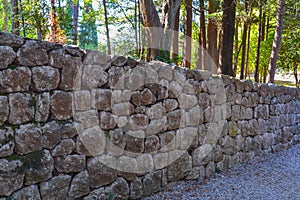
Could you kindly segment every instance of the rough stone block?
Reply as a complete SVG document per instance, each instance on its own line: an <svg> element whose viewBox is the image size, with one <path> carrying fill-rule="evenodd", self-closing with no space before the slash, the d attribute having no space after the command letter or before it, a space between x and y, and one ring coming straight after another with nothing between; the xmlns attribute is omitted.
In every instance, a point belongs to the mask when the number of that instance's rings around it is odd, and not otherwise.
<svg viewBox="0 0 300 200"><path fill-rule="evenodd" d="M48 64L48 56L47 51L39 41L31 40L27 40L24 45L20 48L19 49L17 53L18 61L20 65L29 66L37 66L44 65Z"/></svg>
<svg viewBox="0 0 300 200"><path fill-rule="evenodd" d="M53 90L57 88L60 80L60 74L58 69L48 66L40 66L38 67L33 67L32 70L32 77L35 89L38 91L48 91Z"/></svg>
<svg viewBox="0 0 300 200"><path fill-rule="evenodd" d="M7 120L9 115L9 111L8 100L6 96L0 96L0 126L4 124Z"/></svg>
<svg viewBox="0 0 300 200"><path fill-rule="evenodd" d="M79 172L85 169L85 156L83 155L66 155L68 156L56 157L54 159L55 167L57 171L65 173Z"/></svg>
<svg viewBox="0 0 300 200"><path fill-rule="evenodd" d="M18 67L14 69L8 69L1 71L0 72L0 92L5 92L3 93L12 92L19 92L28 91L31 83L31 72L29 68L27 67Z"/></svg>
<svg viewBox="0 0 300 200"><path fill-rule="evenodd" d="M72 97L69 93L61 91L55 91L53 95L51 97L51 115L53 119L61 120L65 120L71 118L72 116Z"/></svg>
<svg viewBox="0 0 300 200"><path fill-rule="evenodd" d="M53 178L46 182L41 183L40 186L40 191L42 198L43 199L47 200L56 199L67 199L68 191L71 180L72 177L68 175L62 175L54 177Z"/></svg>
<svg viewBox="0 0 300 200"><path fill-rule="evenodd" d="M14 52L13 48L12 48L8 46L0 46L0 69L5 69L11 64L12 64L16 57L16 53Z"/></svg>
<svg viewBox="0 0 300 200"><path fill-rule="evenodd" d="M10 128L3 128L5 129L0 129L0 157L4 157L12 155L14 150L15 145L14 138L14 131Z"/></svg>
<svg viewBox="0 0 300 200"><path fill-rule="evenodd" d="M23 155L32 152L41 150L44 147L40 144L42 144L42 132L40 127L32 124L29 124L25 125L21 125L19 129L16 130L15 137L15 145L16 143L15 149L18 154Z"/></svg>

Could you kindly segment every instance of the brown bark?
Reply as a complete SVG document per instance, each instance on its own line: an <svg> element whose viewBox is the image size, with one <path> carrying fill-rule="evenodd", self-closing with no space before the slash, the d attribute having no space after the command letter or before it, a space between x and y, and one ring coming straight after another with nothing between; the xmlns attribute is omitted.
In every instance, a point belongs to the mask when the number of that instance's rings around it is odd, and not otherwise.
<svg viewBox="0 0 300 200"><path fill-rule="evenodd" d="M241 80L244 79L244 75L245 63L246 47L247 34L248 26L248 19L246 19L245 23L244 21L243 30L243 34L242 39L243 43L242 48L242 52L241 69L240 78ZM246 0L245 3L245 9L247 16L248 14L248 1Z"/></svg>
<svg viewBox="0 0 300 200"><path fill-rule="evenodd" d="M208 44L207 45L207 50L210 55L212 60L215 63L207 63L211 66L212 66L211 72L215 74L217 73L218 54L217 42L218 40L218 28L217 23L214 19L210 18L208 18L207 33ZM209 0L208 3L208 13L211 14L216 12L217 10L218 4L216 0Z"/></svg>
<svg viewBox="0 0 300 200"><path fill-rule="evenodd" d="M298 70L297 69L298 65L296 61L294 59L293 65L293 69L295 80L296 87L299 88L300 87L299 83L300 85L299 81L298 76Z"/></svg>
<svg viewBox="0 0 300 200"><path fill-rule="evenodd" d="M282 35L283 21L285 6L285 0L278 0L278 7L277 16L276 30L273 43L271 57L269 63L268 73L268 77L267 79L268 83L274 83L275 72L276 68L276 63L278 56Z"/></svg>
<svg viewBox="0 0 300 200"><path fill-rule="evenodd" d="M8 32L8 14L9 16L8 10L9 12L8 4L7 0L3 0L3 8L5 11L4 19L4 23L2 25L2 29L6 32Z"/></svg>
<svg viewBox="0 0 300 200"><path fill-rule="evenodd" d="M103 0L104 13L105 21L106 32L107 42L107 53L110 54L111 54L111 48L110 39L109 30L108 23L108 19L107 14L108 16L106 5L106 0Z"/></svg>
<svg viewBox="0 0 300 200"><path fill-rule="evenodd" d="M205 56L206 44L206 32L205 21L204 4L204 0L201 0L199 1L200 5L200 23L199 36L199 40L198 44L199 44L198 52L197 63L197 67L201 67L201 69L204 69L211 70L206 64L205 60L206 60Z"/></svg>
<svg viewBox="0 0 300 200"><path fill-rule="evenodd" d="M238 61L239 51L239 47L238 42L239 44L238 37L239 33L238 32L239 25L239 21L236 21L234 39L234 63L233 72L234 76L233 74L234 78L236 76L237 68Z"/></svg>
<svg viewBox="0 0 300 200"><path fill-rule="evenodd" d="M256 82L259 82L259 67L260 55L260 51L262 30L261 31L262 27L262 7L260 4L259 15L259 19L258 32L257 47L255 66L254 78Z"/></svg>
<svg viewBox="0 0 300 200"><path fill-rule="evenodd" d="M180 11L179 8L175 18L174 30L173 34L172 51L172 62L175 62L173 63L178 64L178 52L179 44L178 46L179 40L179 33L178 35L179 27L179 23Z"/></svg>
<svg viewBox="0 0 300 200"><path fill-rule="evenodd" d="M50 15L51 19L50 24L50 30L49 41L52 42L57 42L57 32L56 17L55 2L55 0L51 0L51 11Z"/></svg>
<svg viewBox="0 0 300 200"><path fill-rule="evenodd" d="M221 40L222 40L221 44L222 44L220 51L221 51L220 64L221 69L223 74L229 75L233 76L232 60L233 52L233 45L235 26L235 18L236 4L235 0L224 0L222 6L223 11L222 26L222 35Z"/></svg>
<svg viewBox="0 0 300 200"><path fill-rule="evenodd" d="M18 0L11 0L12 10L12 33L18 35L20 35L20 24L18 14L19 16Z"/></svg>
<svg viewBox="0 0 300 200"><path fill-rule="evenodd" d="M251 21L249 24L248 33L247 40L247 44L246 59L246 65L245 74L246 72L245 78L248 78L246 77L250 78L249 67L250 47L251 39L250 41L251 31ZM251 10L252 12L252 9Z"/></svg>
<svg viewBox="0 0 300 200"><path fill-rule="evenodd" d="M72 34L72 41L73 45L77 45L78 39L78 15L79 7L78 2L76 3L72 2L72 11L73 19Z"/></svg>
<svg viewBox="0 0 300 200"><path fill-rule="evenodd" d="M191 59L192 45L191 47L192 41L191 42L192 32L192 0L184 0L186 12L185 23L185 32L184 37L185 35L184 46L184 55L183 66L187 68L191 68Z"/></svg>

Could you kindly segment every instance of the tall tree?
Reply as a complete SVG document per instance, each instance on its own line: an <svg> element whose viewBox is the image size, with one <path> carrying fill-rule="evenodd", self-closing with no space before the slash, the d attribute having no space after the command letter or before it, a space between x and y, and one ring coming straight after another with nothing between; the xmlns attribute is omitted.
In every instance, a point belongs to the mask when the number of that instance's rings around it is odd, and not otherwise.
<svg viewBox="0 0 300 200"><path fill-rule="evenodd" d="M18 0L11 0L12 10L12 33L18 35L20 35L20 25L19 18L18 14L19 16L19 11Z"/></svg>
<svg viewBox="0 0 300 200"><path fill-rule="evenodd" d="M184 0L185 8L186 12L186 16L184 22L185 28L185 32L184 37L185 35L184 46L184 54L183 67L189 68L191 67L192 45L192 39L191 41L192 33L192 0Z"/></svg>
<svg viewBox="0 0 300 200"><path fill-rule="evenodd" d="M243 42L242 49L242 56L241 67L240 78L241 80L244 79L245 60L246 50L246 45L248 25L248 0L245 0L244 5L246 16L247 16L244 22L243 29L243 34L242 38Z"/></svg>
<svg viewBox="0 0 300 200"><path fill-rule="evenodd" d="M172 62L176 64L178 64L178 58L179 44L178 46L179 40L179 21L180 13L179 9L178 9L175 19L174 29L172 30L174 30L172 38L173 42L172 40Z"/></svg>
<svg viewBox="0 0 300 200"><path fill-rule="evenodd" d="M219 61L220 59L220 65L222 73L223 74L229 75L233 76L232 62L233 50L233 44L234 36L235 24L236 4L235 0L224 0L222 4L223 15L222 22L221 44L220 55Z"/></svg>
<svg viewBox="0 0 300 200"><path fill-rule="evenodd" d="M256 82L259 82L259 69L260 55L260 51L262 35L262 11L263 13L262 7L261 0L259 3L259 17L258 34L257 43L256 56L255 67L254 78Z"/></svg>
<svg viewBox="0 0 300 200"><path fill-rule="evenodd" d="M276 21L277 19L276 27L275 36L274 34L274 39L272 47L272 51L269 63L268 76L267 80L269 84L270 83L274 83L275 72L276 68L276 62L278 57L279 49L280 51L280 46L282 35L283 22L285 6L285 0L278 0L278 7Z"/></svg>
<svg viewBox="0 0 300 200"><path fill-rule="evenodd" d="M208 41L207 48L208 52L210 55L214 63L210 63L207 65L214 66L211 70L212 73L216 74L217 72L217 66L216 68L218 61L218 50L217 46L218 36L218 28L216 19L212 17L208 17L207 32L207 37ZM219 0L209 0L208 3L208 13L211 14L215 13L217 10L219 4Z"/></svg>
<svg viewBox="0 0 300 200"><path fill-rule="evenodd" d="M50 17L51 19L50 24L50 28L49 41L52 42L57 42L57 32L56 15L55 0L51 0L50 3L51 1L51 10Z"/></svg>
<svg viewBox="0 0 300 200"><path fill-rule="evenodd" d="M104 13L105 21L106 32L107 42L107 53L110 54L111 54L111 49L110 38L109 31L108 22L108 18L107 14L108 15L107 11L106 0L103 0Z"/></svg>
<svg viewBox="0 0 300 200"><path fill-rule="evenodd" d="M176 13L177 13L181 2L181 0L165 0L164 6L165 6L163 18L161 22L159 17L158 12L152 0L140 0L140 8L144 26L146 30L147 40L148 45L147 56L147 60L153 60L159 55L161 47L168 52L170 52L171 46L170 40L172 31L169 31L174 29Z"/></svg>
<svg viewBox="0 0 300 200"><path fill-rule="evenodd" d="M2 29L6 32L8 32L8 23L9 11L8 4L7 0L3 0L3 8L5 12L4 15L5 15L4 18L4 22L2 26Z"/></svg>
<svg viewBox="0 0 300 200"><path fill-rule="evenodd" d="M72 1L72 11L73 19L72 36L72 41L73 45L77 45L78 39L78 19L79 5L79 1Z"/></svg>
<svg viewBox="0 0 300 200"><path fill-rule="evenodd" d="M201 67L201 69L206 69L210 70L212 69L208 69L205 61L208 60L205 58L206 44L206 32L205 21L204 4L204 0L201 0L199 1L200 5L200 21L199 38L199 46L198 51L197 66Z"/></svg>

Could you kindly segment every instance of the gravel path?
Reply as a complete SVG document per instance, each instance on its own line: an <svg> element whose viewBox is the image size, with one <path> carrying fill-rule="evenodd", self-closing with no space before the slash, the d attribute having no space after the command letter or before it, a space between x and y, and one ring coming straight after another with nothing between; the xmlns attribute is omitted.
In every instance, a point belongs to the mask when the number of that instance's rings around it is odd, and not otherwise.
<svg viewBox="0 0 300 200"><path fill-rule="evenodd" d="M300 144L298 144L285 151L254 158L254 159L246 163L238 165L225 172L216 174L207 180L187 181L183 181L171 188L146 198L144 199L149 200L172 199L185 199L189 200L196 199L203 199L250 200L300 200Z"/></svg>

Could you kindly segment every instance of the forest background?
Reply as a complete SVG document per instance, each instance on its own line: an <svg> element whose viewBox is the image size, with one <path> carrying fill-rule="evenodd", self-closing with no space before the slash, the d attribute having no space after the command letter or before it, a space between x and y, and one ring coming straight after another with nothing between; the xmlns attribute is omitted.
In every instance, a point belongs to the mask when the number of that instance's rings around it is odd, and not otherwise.
<svg viewBox="0 0 300 200"><path fill-rule="evenodd" d="M95 49L110 54L127 55L136 59L157 60L189 68L206 69L216 73L228 74L241 79L250 79L260 82L278 83L290 86L299 86L300 46L300 3L295 0L165 0L38 0L0 0L0 31L13 33L25 37L78 46L85 49ZM293 76L294 83L276 80L275 71L283 76ZM155 44L156 48L148 48L150 43ZM158 33L150 27L158 27ZM212 60L215 67L212 67ZM208 62L206 57L210 58Z"/></svg>

